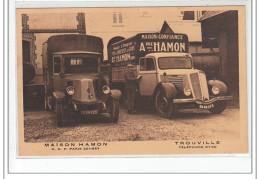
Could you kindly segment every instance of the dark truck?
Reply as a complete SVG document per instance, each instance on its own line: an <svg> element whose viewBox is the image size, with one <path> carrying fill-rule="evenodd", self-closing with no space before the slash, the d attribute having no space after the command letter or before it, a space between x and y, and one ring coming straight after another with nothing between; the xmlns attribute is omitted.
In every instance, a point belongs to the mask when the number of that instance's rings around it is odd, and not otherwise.
<svg viewBox="0 0 260 179"><path fill-rule="evenodd" d="M56 124L60 126L69 121L73 120L73 115L97 115L103 113L109 113L109 119L113 122L117 122L119 115L119 99L122 93L118 90L110 90L109 81L107 76L102 74L100 70L100 64L103 59L103 43L101 38L88 35L80 35L73 34L69 35L63 35L51 36L43 45L42 51L43 67L44 89L44 99L45 109L55 110L56 114Z"/></svg>
<svg viewBox="0 0 260 179"><path fill-rule="evenodd" d="M108 56L111 63L111 78L112 84L123 91L124 91L124 73L128 64L134 65L133 69L137 75L141 75L141 79L139 83L139 90L138 90L140 97L153 97L157 112L162 116L166 118L172 117L176 112L178 108L200 108L207 109L213 113L220 113L225 110L228 100L232 99L232 97L228 95L228 88L222 81L213 79L209 80L204 72L200 70L194 69L193 60L192 56L188 52L188 38L186 34L141 33L131 38L117 42L108 47Z"/></svg>

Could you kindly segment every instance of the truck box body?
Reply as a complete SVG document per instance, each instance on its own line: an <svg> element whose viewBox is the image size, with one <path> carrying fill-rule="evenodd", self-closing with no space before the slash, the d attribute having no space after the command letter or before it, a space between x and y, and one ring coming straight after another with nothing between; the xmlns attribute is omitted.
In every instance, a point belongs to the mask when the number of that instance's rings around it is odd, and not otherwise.
<svg viewBox="0 0 260 179"><path fill-rule="evenodd" d="M188 38L186 34L172 34L150 33L140 33L133 37L115 43L108 47L108 58L111 62L112 68L112 82L124 82L124 68L130 63L134 65L138 65L139 58L151 53L159 52L164 53L171 52L175 52L188 53Z"/></svg>
<svg viewBox="0 0 260 179"><path fill-rule="evenodd" d="M50 66L51 64L52 66L52 54L56 52L60 52L79 51L85 51L94 52L102 54L101 57L103 57L103 42L101 38L93 36L87 35L70 34L68 35L59 35L53 36L48 39L48 41L43 44L42 54L43 58L43 68L48 68L48 62ZM103 60L102 58L101 61Z"/></svg>

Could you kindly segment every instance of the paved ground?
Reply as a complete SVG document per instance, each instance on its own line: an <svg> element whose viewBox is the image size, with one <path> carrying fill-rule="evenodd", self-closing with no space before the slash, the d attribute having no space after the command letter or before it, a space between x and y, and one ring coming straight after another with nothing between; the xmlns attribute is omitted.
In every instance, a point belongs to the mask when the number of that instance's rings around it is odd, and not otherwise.
<svg viewBox="0 0 260 179"><path fill-rule="evenodd" d="M98 141L131 141L154 140L193 140L191 139L201 140L219 138L231 139L239 137L239 109L230 106L221 114L216 115L210 113L206 110L180 110L177 116L171 120L162 118L158 116L153 108L146 108L148 105L144 105L141 113L137 115L128 115L125 108L121 107L119 120L117 124L109 123L105 118L89 119L78 121L68 126L60 128L55 127L52 121L55 117L54 112L44 111L37 111L25 112L25 119L24 123L25 131L25 142L74 142L79 141L83 142Z"/></svg>

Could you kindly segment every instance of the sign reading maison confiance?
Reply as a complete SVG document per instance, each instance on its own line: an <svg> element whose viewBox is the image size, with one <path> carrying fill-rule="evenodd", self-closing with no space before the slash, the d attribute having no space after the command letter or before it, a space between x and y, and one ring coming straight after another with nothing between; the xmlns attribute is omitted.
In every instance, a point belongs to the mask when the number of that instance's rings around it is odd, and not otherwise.
<svg viewBox="0 0 260 179"><path fill-rule="evenodd" d="M170 34L150 33L144 33L140 34L137 34L137 35L133 37L116 43L112 45L111 61L114 63L122 62L130 60L137 60L142 56L144 56L149 53L164 52L179 52L183 53L188 52L188 38L186 34Z"/></svg>

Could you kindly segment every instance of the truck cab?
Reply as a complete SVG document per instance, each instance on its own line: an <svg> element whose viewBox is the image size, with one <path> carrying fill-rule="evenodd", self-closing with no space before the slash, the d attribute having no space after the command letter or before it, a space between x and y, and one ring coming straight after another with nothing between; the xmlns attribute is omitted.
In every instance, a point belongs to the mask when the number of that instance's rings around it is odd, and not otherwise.
<svg viewBox="0 0 260 179"><path fill-rule="evenodd" d="M165 82L170 81L168 80L173 80L171 76L174 75L179 74L179 75L188 73L193 69L192 58L190 54L186 53L153 53L146 55L146 56L139 59L139 65L138 74L142 75L142 78L139 83L140 93L143 96L149 96L153 95L155 89L158 83Z"/></svg>
<svg viewBox="0 0 260 179"><path fill-rule="evenodd" d="M177 108L188 106L191 106L206 109L213 113L219 113L223 112L227 104L227 100L232 99L232 96L227 96L228 90L226 85L222 82L218 80L209 80L208 82L204 72L200 70L194 69L192 57L189 53L151 53L139 59L139 64L137 70L137 74L143 76L139 82L139 91L141 96L153 96L155 100L156 111L162 116L168 118L172 116L176 112Z"/></svg>

